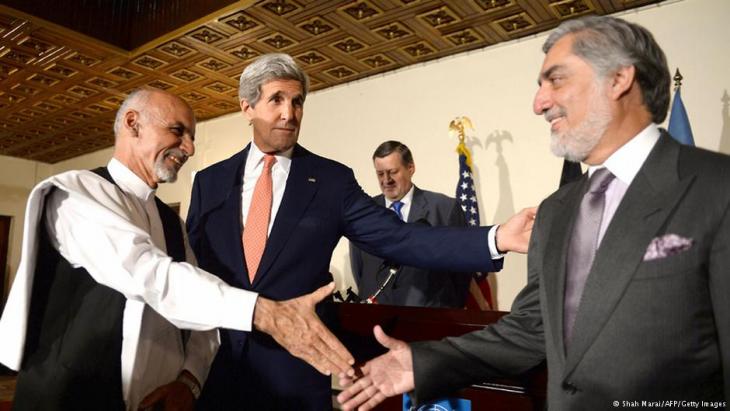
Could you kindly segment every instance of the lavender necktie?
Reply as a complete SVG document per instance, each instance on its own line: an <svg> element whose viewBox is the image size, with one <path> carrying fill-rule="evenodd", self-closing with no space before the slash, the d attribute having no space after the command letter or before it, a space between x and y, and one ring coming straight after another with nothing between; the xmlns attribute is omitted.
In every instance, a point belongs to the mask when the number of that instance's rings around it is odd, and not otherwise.
<svg viewBox="0 0 730 411"><path fill-rule="evenodd" d="M564 302L564 340L566 348L570 342L576 315L584 287L593 262L598 243L598 236L605 204L605 192L614 176L608 169L602 168L595 171L589 180L589 189L584 195L575 221L568 251L567 268L567 273Z"/></svg>

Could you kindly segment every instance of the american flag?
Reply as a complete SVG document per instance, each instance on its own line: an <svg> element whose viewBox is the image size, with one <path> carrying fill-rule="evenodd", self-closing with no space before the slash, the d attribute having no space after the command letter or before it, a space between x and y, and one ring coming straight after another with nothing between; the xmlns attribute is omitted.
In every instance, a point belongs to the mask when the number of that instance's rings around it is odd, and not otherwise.
<svg viewBox="0 0 730 411"><path fill-rule="evenodd" d="M469 226L480 226L480 221L479 212L476 192L471 165L471 153L462 141L456 149L459 154L459 177L456 189L456 199L459 203L464 211L466 221ZM489 273L478 272L474 274L474 280L471 284L466 306L470 309L483 309L493 307L491 290L487 277ZM489 252L487 248L485 243L485 252ZM485 301L488 307L485 307Z"/></svg>
<svg viewBox="0 0 730 411"><path fill-rule="evenodd" d="M459 158L459 178L456 190L456 198L464 212L467 223L470 226L479 226L480 223L478 205L471 167L467 160L467 155L460 153Z"/></svg>

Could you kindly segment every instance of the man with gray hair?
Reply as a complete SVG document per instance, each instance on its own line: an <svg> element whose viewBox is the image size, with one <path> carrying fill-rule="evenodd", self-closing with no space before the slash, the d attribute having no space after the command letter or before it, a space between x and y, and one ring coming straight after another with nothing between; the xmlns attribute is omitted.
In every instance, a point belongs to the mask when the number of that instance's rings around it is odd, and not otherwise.
<svg viewBox="0 0 730 411"><path fill-rule="evenodd" d="M547 360L549 410L600 410L626 406L725 408L730 397L730 251L730 157L677 143L657 125L664 121L669 103L670 76L664 53L646 28L607 16L570 20L560 25L546 40L533 111L550 122L553 153L588 165L588 171L581 180L562 187L540 205L528 253L528 284L516 298L510 314L482 330L437 342L407 344L389 337L377 326L374 335L391 351L366 363L363 376L338 397L346 409L370 410L387 396L412 390L420 403L494 376L517 375Z"/></svg>
<svg viewBox="0 0 730 411"><path fill-rule="evenodd" d="M272 335L281 345L323 370L346 372L350 354L319 321L313 306L333 290L332 283L313 294L279 303L246 291L228 286L218 278L195 267L179 216L154 195L159 183L174 181L180 168L194 152L195 121L192 110L182 99L157 89L143 88L131 93L119 109L114 127L115 141L113 157L106 167L90 171L70 171L49 178L34 188L28 200L21 263L0 322L0 362L19 372L13 408L17 410L136 410L150 407L191 411L219 345L217 326L250 331L253 327Z"/></svg>
<svg viewBox="0 0 730 411"><path fill-rule="evenodd" d="M355 181L352 170L341 164L314 154L297 144L309 82L306 76L289 55L268 53L254 61L242 72L239 92L241 109L253 128L251 143L232 157L197 173L193 187L187 222L191 244L202 268L215 273L232 286L258 292L277 301L310 292L333 280L328 268L333 250L341 237L346 236L364 251L404 264L449 271L491 271L501 268L502 257L497 250L525 252L535 210L525 210L500 227L466 228L427 227L405 224L393 213L373 202ZM320 411L331 408L331 381L304 362L294 358L269 337L260 333L221 329L222 342L200 402L200 408L215 410L251 409ZM327 318L327 305L321 305L318 311Z"/></svg>

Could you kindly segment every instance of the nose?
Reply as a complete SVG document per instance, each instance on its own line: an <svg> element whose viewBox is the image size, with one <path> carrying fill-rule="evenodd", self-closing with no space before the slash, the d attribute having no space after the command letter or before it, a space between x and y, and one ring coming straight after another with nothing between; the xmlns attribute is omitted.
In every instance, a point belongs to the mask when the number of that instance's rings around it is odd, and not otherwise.
<svg viewBox="0 0 730 411"><path fill-rule="evenodd" d="M550 108L552 103L546 86L544 84L539 86L533 101L533 110L536 115L541 115L545 112Z"/></svg>
<svg viewBox="0 0 730 411"><path fill-rule="evenodd" d="M188 157L192 157L194 155L195 151L195 146L193 138L191 136L185 135L182 139L180 146L180 148Z"/></svg>
<svg viewBox="0 0 730 411"><path fill-rule="evenodd" d="M286 121L290 120L293 116L294 111L294 107L292 103L288 103L286 104L282 104L281 113L281 119L285 121Z"/></svg>

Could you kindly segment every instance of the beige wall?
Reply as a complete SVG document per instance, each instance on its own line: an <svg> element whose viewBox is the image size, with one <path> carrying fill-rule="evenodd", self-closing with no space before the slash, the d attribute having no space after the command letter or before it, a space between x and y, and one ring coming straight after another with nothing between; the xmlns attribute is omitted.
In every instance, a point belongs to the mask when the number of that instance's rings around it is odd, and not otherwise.
<svg viewBox="0 0 730 411"><path fill-rule="evenodd" d="M343 162L354 169L357 179L368 193L377 194L378 190L370 159L371 153L378 144L387 139L398 139L410 145L418 168L413 179L420 187L453 195L457 177L456 138L448 135L448 124L454 117L466 115L471 118L477 129L469 134L478 185L482 224L502 221L518 209L538 203L556 188L562 163L548 152L548 124L532 113L531 106L542 56L540 49L545 34L414 66L371 78L313 93L308 96L300 143L314 152ZM622 14L623 18L643 24L652 31L667 54L672 71L679 66L684 76L683 99L689 113L697 145L714 150L720 147L723 127L722 96L730 87L730 57L725 43L730 36L727 20L730 15L730 2L722 0L686 0L666 3ZM187 212L192 172L232 155L251 139L250 129L240 114L233 114L198 124L195 155L184 168L179 183L160 188L160 195L166 202L180 202L183 215ZM505 269L494 278L499 309L509 310L514 297L526 280L525 257L510 254ZM331 268L341 289L351 284L346 243L344 239L333 256ZM111 152L106 150L55 165L53 171L91 167L105 163ZM730 153L730 131L725 131L723 150Z"/></svg>
<svg viewBox="0 0 730 411"><path fill-rule="evenodd" d="M25 202L32 188L36 183L52 173L51 165L4 156L0 156L0 215L11 217L10 240L7 267L0 267L0 273L7 274L3 276L6 282L4 289L6 293L9 288L10 281L19 263L25 212Z"/></svg>

